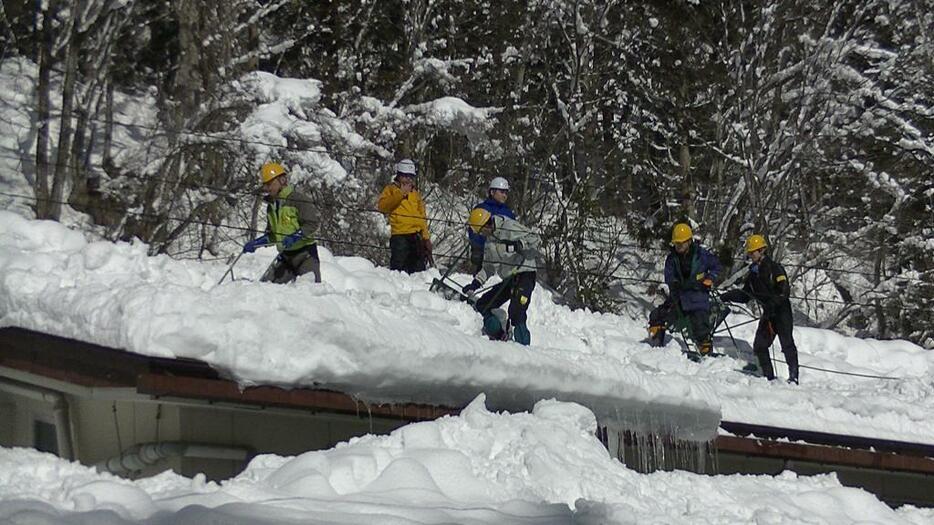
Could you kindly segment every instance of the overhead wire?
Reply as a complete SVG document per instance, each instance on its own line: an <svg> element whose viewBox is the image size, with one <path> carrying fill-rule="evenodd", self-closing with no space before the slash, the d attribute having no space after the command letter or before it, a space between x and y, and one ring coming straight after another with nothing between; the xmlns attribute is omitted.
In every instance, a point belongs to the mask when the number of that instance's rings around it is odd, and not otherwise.
<svg viewBox="0 0 934 525"><path fill-rule="evenodd" d="M161 213L149 213L145 212L116 210L105 205L92 205L91 207L105 211L120 211L131 216L146 217L171 221L185 222L192 224L256 234L264 231L248 227L200 220L186 217L176 217ZM658 285L664 284L664 281L640 277L634 277L615 275L608 276L602 273L583 270L573 272L573 274L604 278L609 277L616 280ZM347 240L316 236L315 240L333 244L386 251L390 249L386 246ZM790 298L808 302L824 303L873 308L878 305L864 303L840 301L822 298L790 296ZM31 200L36 202L43 200L60 204L70 204L65 201L54 201L33 196L0 191L0 195ZM904 306L903 310L928 312L928 309ZM453 258L453 255L437 254L438 258Z"/></svg>
<svg viewBox="0 0 934 525"><path fill-rule="evenodd" d="M259 197L259 191L244 192L197 182L192 182L179 178L141 174L128 174L127 178L147 181L168 182L192 189L205 190L226 195ZM600 245L612 249L627 248L658 253L669 253L668 249L654 246L590 236L583 236L573 239ZM875 273L843 268L830 268L826 266L809 265L787 262L784 266L809 270L858 275L875 278ZM356 206L332 201L328 201L327 207L362 213L379 214L383 213L373 207ZM426 217L430 222L446 224L465 225L465 221L445 218L435 215ZM923 279L897 275L882 277L884 281L893 280L920 283L928 283ZM612 237L619 233L593 229L597 233L602 233ZM22 160L17 156L11 156L0 154L0 158L6 158L12 160ZM307 203L319 205L323 204L321 199L312 199ZM57 163L49 163L49 166L62 167L74 167ZM395 214L400 217L422 218L403 214ZM0 145L0 149L12 149ZM299 198L298 202L307 202Z"/></svg>
<svg viewBox="0 0 934 525"><path fill-rule="evenodd" d="M151 213L136 211L125 211L125 215L160 219L170 221L187 222L187 223L254 234L262 233L266 230L260 230L248 227L222 223L218 224L213 222L184 217L177 217L162 213ZM319 236L315 235L315 240L335 245L341 245L385 251L389 251L389 246ZM33 196L0 191L0 195L31 200L37 202L41 200L61 204L70 204L66 201L58 201L50 199L41 199ZM612 276L620 280L662 284L662 281L655 281L647 279L623 276ZM100 210L123 211L104 205L90 205L89 207ZM598 277L604 277L603 273L582 271L576 273ZM442 254L435 254L436 258L456 259L456 255Z"/></svg>

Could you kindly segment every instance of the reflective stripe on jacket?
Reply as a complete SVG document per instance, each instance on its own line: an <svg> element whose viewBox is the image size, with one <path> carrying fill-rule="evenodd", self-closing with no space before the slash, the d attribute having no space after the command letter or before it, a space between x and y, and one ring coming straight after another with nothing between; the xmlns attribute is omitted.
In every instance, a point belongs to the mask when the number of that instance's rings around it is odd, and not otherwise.
<svg viewBox="0 0 934 525"><path fill-rule="evenodd" d="M380 196L377 204L379 211L386 215L389 223L392 235L410 234L420 232L423 239L429 239L427 215L424 203L418 191L413 190L405 197L400 188L394 183L386 186Z"/></svg>
<svg viewBox="0 0 934 525"><path fill-rule="evenodd" d="M293 252L316 243L313 234L315 227L313 219L314 215L314 209L308 196L302 192L296 191L290 186L285 186L279 192L276 198L267 202L267 232L271 243L275 243L280 252L285 251L281 241L286 237L300 230L304 233L302 237L298 242L291 245L288 251Z"/></svg>

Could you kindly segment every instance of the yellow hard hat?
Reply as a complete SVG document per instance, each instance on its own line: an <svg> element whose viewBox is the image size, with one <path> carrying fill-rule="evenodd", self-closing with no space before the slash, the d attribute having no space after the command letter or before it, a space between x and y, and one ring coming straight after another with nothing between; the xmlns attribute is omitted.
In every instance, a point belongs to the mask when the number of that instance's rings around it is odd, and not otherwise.
<svg viewBox="0 0 934 525"><path fill-rule="evenodd" d="M268 162L262 166L260 174L262 183L265 184L282 175L286 174L286 170L281 164L273 162Z"/></svg>
<svg viewBox="0 0 934 525"><path fill-rule="evenodd" d="M482 208L476 208L471 211L469 218L468 224L475 233L479 233L480 229L487 224L491 217L491 213L487 210Z"/></svg>
<svg viewBox="0 0 934 525"><path fill-rule="evenodd" d="M762 235L756 234L749 236L746 240L745 245L746 253L750 253L766 247L767 245L765 238Z"/></svg>
<svg viewBox="0 0 934 525"><path fill-rule="evenodd" d="M688 224L684 223L679 223L674 226L672 232L671 241L673 244L677 243L681 243L689 240L693 238L693 233L691 228Z"/></svg>

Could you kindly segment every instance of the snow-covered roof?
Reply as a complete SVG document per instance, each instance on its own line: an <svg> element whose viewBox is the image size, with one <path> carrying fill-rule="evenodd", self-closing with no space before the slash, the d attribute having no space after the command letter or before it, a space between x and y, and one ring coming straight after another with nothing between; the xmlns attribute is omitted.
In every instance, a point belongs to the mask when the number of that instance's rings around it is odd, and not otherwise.
<svg viewBox="0 0 934 525"><path fill-rule="evenodd" d="M149 257L145 245L88 240L85 234L53 222L29 220L0 211L0 326L17 326L153 356L200 358L245 386L261 384L331 388L368 400L382 402L419 402L461 407L483 392L492 408L525 410L544 397L578 402L592 409L602 421L662 431L690 439L708 439L716 429L719 415L731 421L934 444L934 387L930 380L934 354L907 342L863 340L816 329L798 328L795 332L803 365L900 378L883 380L803 369L801 387L740 374L744 359L727 357L692 363L673 344L658 350L643 344L644 321L554 305L543 290L535 291L530 311L531 346L488 341L480 333L480 317L466 304L448 301L427 290L435 270L410 276L378 267L359 257L335 257L322 248L323 284L302 279L285 286L242 280L217 284L227 265L220 262L178 261L165 256ZM261 274L276 252L262 251L241 257L235 275L254 278ZM755 327L748 324L733 330L741 349L749 346Z"/></svg>

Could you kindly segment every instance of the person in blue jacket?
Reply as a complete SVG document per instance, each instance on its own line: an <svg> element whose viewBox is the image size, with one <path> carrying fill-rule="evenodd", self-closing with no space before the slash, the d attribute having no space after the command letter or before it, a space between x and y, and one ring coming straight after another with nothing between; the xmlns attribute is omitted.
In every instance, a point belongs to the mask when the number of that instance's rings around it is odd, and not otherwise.
<svg viewBox="0 0 934 525"><path fill-rule="evenodd" d="M665 261L664 275L665 281L669 288L669 296L663 304L652 310L649 320L650 341L656 346L663 346L666 326L675 322L680 316L684 316L690 324L690 334L695 343L700 354L705 355L712 351L712 328L710 318L710 291L722 268L718 258L705 248L694 243L692 229L687 223L679 223L673 227L671 242L672 248Z"/></svg>
<svg viewBox="0 0 934 525"><path fill-rule="evenodd" d="M494 216L500 216L515 220L515 214L506 202L510 188L507 180L502 177L496 177L490 181L487 198L472 209L484 209ZM468 227L467 229L470 245L470 253L471 273L475 275L483 268L485 238Z"/></svg>

